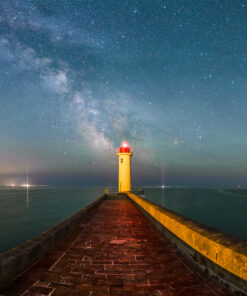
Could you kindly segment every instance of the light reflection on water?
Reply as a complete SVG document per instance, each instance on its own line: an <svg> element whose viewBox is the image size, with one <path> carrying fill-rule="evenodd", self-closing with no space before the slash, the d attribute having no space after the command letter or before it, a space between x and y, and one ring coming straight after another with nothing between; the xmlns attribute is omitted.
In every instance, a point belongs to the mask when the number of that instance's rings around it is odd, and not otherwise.
<svg viewBox="0 0 247 296"><path fill-rule="evenodd" d="M26 205L28 209L29 206L29 186L27 186L26 189Z"/></svg>
<svg viewBox="0 0 247 296"><path fill-rule="evenodd" d="M64 219L72 215L96 199L104 193L104 188L67 188L45 187L28 187L28 191L26 187L13 188L0 188L0 253L15 246L35 236L45 230L53 226Z"/></svg>

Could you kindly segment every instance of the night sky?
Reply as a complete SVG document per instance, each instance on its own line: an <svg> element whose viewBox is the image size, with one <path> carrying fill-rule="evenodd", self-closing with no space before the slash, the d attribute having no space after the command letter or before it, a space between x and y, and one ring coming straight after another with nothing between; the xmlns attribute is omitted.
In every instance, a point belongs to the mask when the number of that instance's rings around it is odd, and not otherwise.
<svg viewBox="0 0 247 296"><path fill-rule="evenodd" d="M156 185L211 186L247 186L247 1L203 0L140 1L94 0L29 0L0 0L0 185L24 183L28 169L30 184L70 185L117 185L118 162L115 150L123 140L128 140L135 152L132 161L132 181L136 186Z"/></svg>

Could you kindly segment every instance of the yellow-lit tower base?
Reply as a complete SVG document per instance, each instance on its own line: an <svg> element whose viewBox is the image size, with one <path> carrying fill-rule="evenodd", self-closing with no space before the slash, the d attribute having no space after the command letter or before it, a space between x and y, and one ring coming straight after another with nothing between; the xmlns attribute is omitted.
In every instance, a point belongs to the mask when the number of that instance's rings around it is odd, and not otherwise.
<svg viewBox="0 0 247 296"><path fill-rule="evenodd" d="M119 182L118 191L121 192L131 191L131 157L133 154L132 150L131 152L130 149L130 148L127 142L125 141L121 143L121 147L117 151L117 155L119 158Z"/></svg>

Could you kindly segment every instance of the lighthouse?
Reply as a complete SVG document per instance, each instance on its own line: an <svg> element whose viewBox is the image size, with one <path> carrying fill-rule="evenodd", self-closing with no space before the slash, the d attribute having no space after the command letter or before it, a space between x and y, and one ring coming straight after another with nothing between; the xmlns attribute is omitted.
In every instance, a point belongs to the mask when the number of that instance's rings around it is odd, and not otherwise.
<svg viewBox="0 0 247 296"><path fill-rule="evenodd" d="M119 182L118 191L121 192L131 191L131 157L133 154L133 150L132 152L127 141L123 141L121 144L120 148L117 151L117 155L119 158Z"/></svg>

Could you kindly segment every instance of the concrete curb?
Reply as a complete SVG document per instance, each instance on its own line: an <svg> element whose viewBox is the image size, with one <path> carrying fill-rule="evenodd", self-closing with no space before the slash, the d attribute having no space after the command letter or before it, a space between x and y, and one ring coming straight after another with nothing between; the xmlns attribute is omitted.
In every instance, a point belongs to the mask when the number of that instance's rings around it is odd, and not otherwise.
<svg viewBox="0 0 247 296"><path fill-rule="evenodd" d="M95 209L99 207L98 206L104 199L106 195L102 195L95 201L72 216L64 220L53 227L45 231L32 239L25 242L10 250L5 252L0 255L0 288L4 288L6 286L19 274L25 270L44 255L52 248L65 236L71 231L85 218Z"/></svg>

